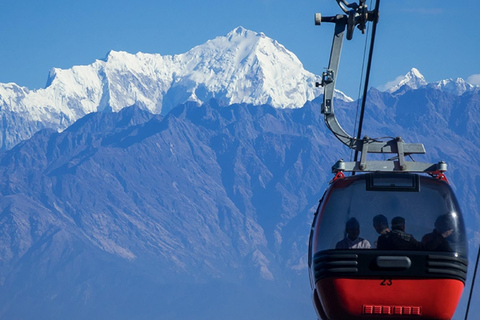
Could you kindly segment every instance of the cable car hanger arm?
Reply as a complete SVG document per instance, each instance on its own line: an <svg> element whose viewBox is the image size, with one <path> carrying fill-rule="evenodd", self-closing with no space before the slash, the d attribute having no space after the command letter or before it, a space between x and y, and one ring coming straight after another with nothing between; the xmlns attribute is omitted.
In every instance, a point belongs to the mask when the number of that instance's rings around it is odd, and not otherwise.
<svg viewBox="0 0 480 320"><path fill-rule="evenodd" d="M340 141L352 149L357 150L361 150L361 145L357 144L357 139L349 135L340 125L335 115L334 110L333 101L335 90L335 86L339 65L345 29L347 29L346 39L350 41L353 37L353 32L356 25L364 34L367 21L372 21L376 18L376 14L372 11L367 11L365 0L361 0L359 5L355 3L350 4L344 0L336 0L339 5L346 14L344 15L340 14L335 16L323 17L318 12L315 16L315 24L320 26L322 22L335 23L335 28L328 69L322 75L322 82L316 85L324 87L324 96L321 110L324 115L326 125Z"/></svg>
<svg viewBox="0 0 480 320"><path fill-rule="evenodd" d="M334 113L334 94L345 30L347 30L346 38L351 41L355 27L365 32L367 22L376 21L378 17L378 8L373 11L368 11L364 0L360 0L359 4L354 3L350 4L344 0L335 0L346 14L324 17L319 13L315 13L315 24L320 26L322 22L335 23L335 28L328 68L322 75L322 81L316 85L324 87L324 94L321 111L324 116L325 124L340 141L351 149L361 152L361 161L350 162L338 161L332 168L332 172L345 171L350 172L371 171L396 172L421 172L432 173L438 171L442 172L446 171L446 163L442 161L437 164L405 161L405 157L414 154L426 154L423 144L417 143L406 143L399 137L386 142L382 141L377 141L366 136L362 139L350 136L340 125ZM366 161L367 153L392 153L397 154L396 161L391 160L385 161Z"/></svg>

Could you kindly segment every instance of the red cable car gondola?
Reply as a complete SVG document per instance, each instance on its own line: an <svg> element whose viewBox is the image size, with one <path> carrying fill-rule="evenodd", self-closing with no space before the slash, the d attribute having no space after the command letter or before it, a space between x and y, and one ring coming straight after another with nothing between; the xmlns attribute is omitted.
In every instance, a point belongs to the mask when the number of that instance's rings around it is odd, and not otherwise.
<svg viewBox="0 0 480 320"><path fill-rule="evenodd" d="M368 11L364 0L351 4L343 0L335 0L346 14L326 18L316 13L316 24L327 22L335 23L335 31L329 66L322 79L324 94L322 109L327 126L342 143L362 154L360 161L346 162L338 161L332 168L335 176L320 202L313 221L309 244L309 271L313 296L313 304L319 318L326 320L389 319L451 319L462 294L467 274L467 244L464 224L460 208L453 192L445 176L446 165L443 161L436 164L406 161L405 157L414 154L424 154L425 150L422 144L407 144L399 137L385 142L367 138L360 139L361 123L357 139L349 136L340 126L334 114L333 96L344 32L347 28L347 39L351 39L356 26L364 32L367 21L377 22L379 0L374 11ZM380 161L366 161L369 153L396 154L393 159ZM344 172L353 172L352 176L345 177Z"/></svg>
<svg viewBox="0 0 480 320"><path fill-rule="evenodd" d="M371 173L339 178L333 181L321 201L315 216L310 242L309 266L314 298L314 305L321 319L372 319L376 318L395 319L451 319L461 296L466 278L467 264L467 246L461 210L447 181L423 175L406 173ZM374 218L380 215L390 218L404 217L406 226L396 238L400 244L390 243L380 248L381 234L375 229ZM360 238L370 242L370 247L356 248L344 224L354 217L358 222ZM353 244L351 249L340 249L336 244L347 238ZM398 226L389 223L389 232L393 238ZM402 237L403 233L411 235L419 241L415 242Z"/></svg>

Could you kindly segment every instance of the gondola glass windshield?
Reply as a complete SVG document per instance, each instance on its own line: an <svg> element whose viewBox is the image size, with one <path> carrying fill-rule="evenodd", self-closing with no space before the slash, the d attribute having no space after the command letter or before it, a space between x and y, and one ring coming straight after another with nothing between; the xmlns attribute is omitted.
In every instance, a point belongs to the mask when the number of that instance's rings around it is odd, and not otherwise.
<svg viewBox="0 0 480 320"><path fill-rule="evenodd" d="M456 253L460 257L466 258L466 241L463 221L457 201L449 185L444 181L426 176L414 174L375 174L358 175L334 181L325 195L317 211L316 231L313 252L332 249L372 249L395 250L435 251L443 251Z"/></svg>

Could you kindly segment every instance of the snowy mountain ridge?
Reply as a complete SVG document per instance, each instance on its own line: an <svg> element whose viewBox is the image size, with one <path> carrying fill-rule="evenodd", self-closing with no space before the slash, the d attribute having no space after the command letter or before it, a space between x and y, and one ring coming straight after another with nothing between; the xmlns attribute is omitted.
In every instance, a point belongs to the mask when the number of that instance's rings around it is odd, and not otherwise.
<svg viewBox="0 0 480 320"><path fill-rule="evenodd" d="M257 33L238 27L225 36L218 37L194 48L185 53L172 56L156 54L118 52L110 51L104 60L97 60L93 64L84 66L75 66L69 69L54 68L50 71L46 88L32 91L13 84L2 84L0 94L1 104L15 111L28 111L35 120L48 119L46 112L60 114L70 119L75 118L77 113L88 113L110 107L114 112L139 102L149 111L156 113L164 113L179 104L189 101L201 103L213 97L227 104L239 103L268 104L280 108L301 108L307 100L312 100L320 94L320 90L315 88L314 84L318 77L304 69L297 57L276 41L267 37L262 33Z"/></svg>
<svg viewBox="0 0 480 320"><path fill-rule="evenodd" d="M428 86L428 87L459 96L467 92L479 87L471 84L460 78L452 79L447 79L435 82L427 82L424 76L420 72L417 68L412 68L408 73L403 76L399 76L394 80L385 84L379 88L379 90L394 94L399 92L403 88L417 89L423 87Z"/></svg>
<svg viewBox="0 0 480 320"><path fill-rule="evenodd" d="M398 91L402 86L407 86L413 89L416 89L427 84L427 83L423 75L416 68L412 68L404 77L399 76L394 81L389 84L386 84L387 87L385 91L392 93Z"/></svg>
<svg viewBox="0 0 480 320"><path fill-rule="evenodd" d="M140 53L132 54L121 51L110 51L105 59L97 60L89 65L75 66L69 69L54 68L50 70L46 88L31 91L14 83L0 84L0 113L3 119L0 129L0 149L9 149L45 127L61 131L87 114L98 111L118 111L128 106L136 105L149 112L166 115L175 106L191 101L201 105L213 98L221 105L240 103L252 104L257 106L267 104L277 108L300 108L322 94L322 88L316 88L315 83L320 81L320 77L304 69L299 59L282 45L264 34L238 27L226 35L215 38L195 47L183 54L167 55ZM459 95L475 87L460 79L428 84L418 70L414 68L404 77L400 77L384 86L391 94L403 88L418 88L427 85ZM353 100L338 90L335 98L348 102Z"/></svg>
<svg viewBox="0 0 480 320"><path fill-rule="evenodd" d="M225 36L221 36L195 47L183 54L167 55L110 51L105 59L96 61L90 65L76 66L69 69L52 68L45 89L31 90L12 83L0 85L0 109L7 120L9 129L0 137L0 146L8 149L20 141L28 138L35 132L45 127L62 130L78 119L91 112L107 110L118 111L125 107L136 104L149 111L158 114L165 114L177 105L190 101L201 104L213 98L225 105L237 103L248 103L256 105L268 104L278 108L299 108L322 93L321 89L315 87L315 82L319 81L319 77L305 70L298 58L281 44L262 33L254 32L239 26ZM20 118L22 125L29 124L27 129L19 128L15 122ZM345 94L339 93L338 99L352 101Z"/></svg>

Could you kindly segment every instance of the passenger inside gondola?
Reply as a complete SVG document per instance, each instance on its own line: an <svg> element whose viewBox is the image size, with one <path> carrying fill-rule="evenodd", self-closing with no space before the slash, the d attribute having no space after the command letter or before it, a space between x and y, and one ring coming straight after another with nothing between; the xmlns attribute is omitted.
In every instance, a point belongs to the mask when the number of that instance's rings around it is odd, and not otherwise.
<svg viewBox="0 0 480 320"><path fill-rule="evenodd" d="M451 214L445 214L438 217L435 222L435 227L433 232L426 234L422 239L422 243L428 250L435 251L453 251L447 239L451 236L454 231L454 220Z"/></svg>
<svg viewBox="0 0 480 320"><path fill-rule="evenodd" d="M352 216L347 222L345 228L346 235L344 239L338 242L337 243L335 249L368 249L372 247L369 241L360 237L359 238L360 232L360 226L358 220Z"/></svg>
<svg viewBox="0 0 480 320"><path fill-rule="evenodd" d="M394 217L391 222L392 231L386 233L379 236L377 243L377 248L383 250L422 250L422 244L415 239L412 234L405 233L405 219L402 217Z"/></svg>
<svg viewBox="0 0 480 320"><path fill-rule="evenodd" d="M391 230L389 229L387 217L382 214L378 214L380 215L376 215L373 219L373 226L377 233L381 235L385 235L385 234L390 232ZM378 240L376 240L374 244L374 248L377 248L378 244Z"/></svg>

